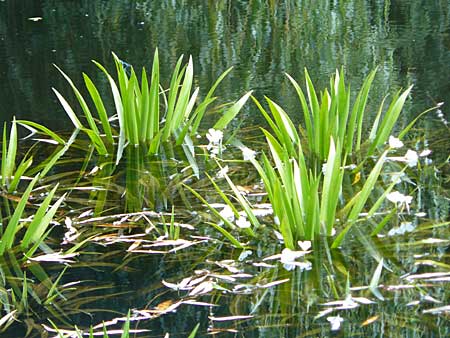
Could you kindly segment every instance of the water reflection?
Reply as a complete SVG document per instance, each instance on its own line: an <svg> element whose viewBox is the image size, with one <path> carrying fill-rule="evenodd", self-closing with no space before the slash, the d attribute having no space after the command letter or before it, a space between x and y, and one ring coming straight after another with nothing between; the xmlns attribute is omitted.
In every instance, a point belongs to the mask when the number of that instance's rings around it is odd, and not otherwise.
<svg viewBox="0 0 450 338"><path fill-rule="evenodd" d="M368 336L398 336L417 337L425 335L444 337L449 334L449 327L445 325L446 314L438 309L444 306L449 288L449 269L429 263L434 259L445 262L449 240L430 241L431 230L424 230L401 243L390 241L370 241L372 252L357 242L348 241L343 250L330 252L325 239L313 243L313 251L304 257L312 262L312 270L296 269L288 272L279 262L265 260L269 255L281 251L281 246L269 238L273 236L267 232L268 241L262 244L264 251L255 246L249 256L239 261L240 250L233 251L213 239L200 241L188 249L164 254L143 254L143 248L156 244L142 237L143 242L136 246L125 240L129 237L101 236L97 243L105 245L105 249L91 248L98 253L90 258L86 254L66 272L65 281L82 280L93 285L110 285L107 289L90 290L89 297L82 296L72 301L77 313L71 316L72 324L84 326L88 323L97 323L119 316L110 310L125 312L131 307L135 316L146 314L149 318L131 326L140 329L151 329L152 333L142 337L162 337L168 332L173 337L185 337L197 322L201 324L201 335L216 333L238 337L267 337ZM384 263L378 288L382 301L368 288L381 257ZM339 331L331 332L333 318L343 318ZM448 238L448 230L442 228L438 234L439 238ZM135 247L123 259L123 252L131 246ZM165 252L173 246L169 245L156 248Z"/></svg>
<svg viewBox="0 0 450 338"><path fill-rule="evenodd" d="M51 87L69 91L67 86L52 67L52 63L59 64L73 79L79 79L80 70L92 75L95 83L99 83L90 60L95 59L103 64L111 64L110 51L114 50L120 57L138 68L143 65L148 66L155 46L159 46L166 79L179 54L193 54L199 85L206 89L228 66L235 66L233 73L222 85L218 94L230 100L235 99L248 89L256 89L256 95L267 95L295 110L296 102L290 99L292 93L283 75L285 71L300 80L304 66L308 68L321 88L335 68L344 65L351 84L359 84L361 78L377 65L381 68L374 87L378 97L411 83L415 84L413 115L434 102L448 101L448 65L450 60L449 43L449 9L447 1L418 2L352 1L263 1L210 1L206 4L202 1L127 1L115 2L93 1L67 2L43 0L30 2L6 1L0 3L0 46L2 61L0 72L5 80L0 87L1 120L10 120L12 115L36 120L55 128L67 128L70 124L55 102ZM29 17L43 17L38 21L30 21Z"/></svg>

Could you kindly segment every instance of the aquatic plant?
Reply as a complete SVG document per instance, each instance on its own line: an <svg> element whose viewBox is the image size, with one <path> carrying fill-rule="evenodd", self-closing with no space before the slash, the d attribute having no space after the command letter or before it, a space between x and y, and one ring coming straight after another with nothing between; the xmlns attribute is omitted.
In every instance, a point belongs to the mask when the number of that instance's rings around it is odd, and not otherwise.
<svg viewBox="0 0 450 338"><path fill-rule="evenodd" d="M31 165L33 160L31 156L25 156L20 163L16 166L16 159L18 144L17 127L17 123L14 117L12 123L8 142L7 133L6 122L4 123L2 145L2 159L0 172L1 172L1 185L6 188L9 193L15 191L23 174Z"/></svg>
<svg viewBox="0 0 450 338"><path fill-rule="evenodd" d="M376 186L380 187L378 179L387 155L387 151L383 152L369 172L365 175L363 164L367 162L377 149L381 148L387 142L399 116L405 101L411 89L395 94L386 112L382 115L384 103L383 99L371 128L365 127L365 109L371 84L375 75L375 70L365 80L350 111L350 89L345 86L343 70L330 79L330 90L324 89L319 102L314 86L306 70L305 73L308 101L296 81L288 75L298 95L303 111L305 129L299 128L305 139L301 139L291 119L281 107L267 98L272 117L264 110L257 100L254 100L275 135L263 129L275 168L264 152L262 158L263 166L254 159L250 159L263 181L273 208L276 221L284 238L287 247L292 248L297 239L312 239L319 234L331 236L338 218L340 224L345 225L334 241L332 247L339 246L348 230L359 218ZM361 181L362 185L359 191L351 190L351 195L346 195L346 187L343 181L346 169L354 170L355 179L352 185ZM368 213L368 217L373 216L393 187L393 183L381 192ZM389 138L398 142L414 124L419 117L431 110L422 113L401 131L398 138ZM364 131L370 129L367 141L363 143ZM346 163L348 158L359 161L358 165ZM390 144L390 148L395 148L396 144Z"/></svg>
<svg viewBox="0 0 450 338"><path fill-rule="evenodd" d="M49 208L51 202L58 188L58 183L48 194L37 210L28 226L26 231L23 236L20 247L28 257L31 257L40 244L45 238L47 229L52 219L65 197L65 195L62 196ZM1 235L0 246L0 255L2 255L8 250L12 249L16 242L16 235L19 231L27 222L22 221L24 218L24 211L31 193L35 185L39 178L39 173L33 179L23 193L10 219ZM33 245L30 250L29 248L32 243Z"/></svg>
<svg viewBox="0 0 450 338"><path fill-rule="evenodd" d="M307 70L305 70L306 96L297 82L290 76L286 74L296 91L303 114L304 128L300 124L298 132L288 115L280 106L268 98L266 98L271 114L269 114L255 98L254 101L268 123L279 143L288 150L291 157L297 158L298 153L297 148L301 143L310 161L313 161L315 166L320 168L323 162L327 160L332 138L335 144L339 144L342 158L362 151L361 158L371 156L377 148L385 144L389 137L399 116L405 102L411 90L412 86L405 91L396 93L386 111L383 113L385 99L383 99L371 127L367 126L366 106L372 82L377 70L372 71L365 80L352 107L350 102L351 96L350 87L346 87L343 70L336 72L335 76L330 78L330 86L318 95ZM369 131L368 135L364 135L365 131ZM406 130L399 137L403 137ZM303 141L300 136L304 136Z"/></svg>
<svg viewBox="0 0 450 338"><path fill-rule="evenodd" d="M128 144L136 146L145 145L148 149L148 154L156 154L161 150L160 145L172 138L176 144L185 146L186 155L191 161L194 153L190 136L195 135L209 105L215 100L214 91L226 75L230 72L231 68L227 70L218 78L202 101L198 103L199 87L191 94L194 80L193 63L190 57L187 65L182 66L183 56L179 58L172 75L169 88L163 91L160 83L158 49L154 55L150 83L145 68L143 68L140 83L133 68L129 68L129 76L123 62L113 53L118 80L116 82L107 70L97 62L93 61L106 75L112 91L119 128L118 133L110 122L112 116L108 115L101 95L92 81L87 75L83 74L85 85L94 104L102 126L104 137L100 132L96 122L87 103L72 81L62 70L58 69L71 86L87 120L89 127L85 127L78 118L74 111L65 99L57 90L53 89L57 97L76 128L81 130L87 134L99 155L111 155L116 144L116 164L120 162L124 147ZM239 111L247 100L250 94L248 93L224 112L223 116L214 125L214 129L224 129Z"/></svg>
<svg viewBox="0 0 450 338"><path fill-rule="evenodd" d="M270 157L263 153L260 161L256 160L255 153L239 142L234 142L242 151L245 160L249 160L256 169L263 183L273 210L275 226L282 234L286 248L294 249L297 241L305 239L311 240L321 235L331 236L338 232L331 247L338 247L349 230L359 219L362 211L367 208L368 201L372 199L372 206L365 216L372 217L383 204L384 199L391 196L391 191L395 183L381 184L379 178L387 158L389 149L397 149L400 140L419 118L429 110L422 113L401 131L398 139L390 136L411 88L395 95L386 112L382 116L384 99L369 134L367 141L363 142L366 118L364 114L371 84L375 75L375 71L371 73L365 81L352 110L350 110L350 89L345 86L343 71L337 73L330 81L330 94L326 88L319 103L314 86L307 72L306 78L309 106L304 94L296 82L289 77L295 88L300 100L306 127L298 132L288 114L274 102L267 98L271 116L256 99L253 99L274 133L262 129L270 152ZM254 214L251 204L242 195L228 176L221 171L221 176L225 178L234 195L233 203L210 178L215 189L227 206L235 220L242 216L234 205L236 202L242 210L247 222L257 229L261 224ZM216 210L201 196L192 189L186 187L214 213L228 229L243 228L237 224L232 224L228 218ZM221 226L212 224L218 230L236 246L242 246L235 236ZM389 148L379 155L371 169L368 165L376 150L384 146L389 138ZM411 165L409 157L411 151L398 161ZM377 226L375 233L379 233L389 218ZM244 230L254 237L254 231L246 226ZM348 165L348 157L357 163ZM349 178L354 175L353 183Z"/></svg>

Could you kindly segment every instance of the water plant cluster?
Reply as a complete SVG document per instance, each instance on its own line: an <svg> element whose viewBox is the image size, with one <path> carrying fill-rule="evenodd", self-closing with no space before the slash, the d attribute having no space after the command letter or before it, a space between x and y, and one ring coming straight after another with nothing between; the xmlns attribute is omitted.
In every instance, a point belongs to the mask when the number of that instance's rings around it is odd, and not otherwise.
<svg viewBox="0 0 450 338"><path fill-rule="evenodd" d="M49 261L69 264L92 243L130 242L129 253L171 253L201 243L207 238L224 241L240 252L239 261L244 261L254 247L272 237L284 245L280 253L268 255L260 264L278 260L286 270L311 270L311 262L305 258L321 241L325 241L328 252L341 249L348 237L358 237L363 246L369 240L361 232L375 236L393 236L413 231L412 217L420 217L420 204L413 201L412 194L416 189L410 177L429 168L431 150L424 144L422 148L407 149L407 135L424 112L404 127L396 124L412 88L396 92L391 98L370 98L370 89L377 70L369 74L356 93L346 83L343 69L338 71L330 78L329 87L318 92L305 69L304 87L287 74L298 101L298 111L287 112L269 97L262 102L248 92L235 102L220 102L214 95L216 89L231 70L224 71L205 95L196 87L192 59L185 64L180 56L167 86L160 78L158 51L155 51L151 73L142 68L140 74L114 54L115 76L95 61L110 88L110 93L103 93L87 74L83 74L84 88L78 88L67 74L58 69L74 93L73 97L65 97L56 89L52 89L76 129L69 135L57 133L36 122L15 119L3 128L1 175L1 230L0 255L5 262L2 272L2 313L0 329L5 330L26 313L46 311L63 326L68 322L64 302L78 292L75 285L61 284L68 266L53 280L40 264ZM136 313L113 323L125 323L122 336L128 336L130 321L154 317L221 286L214 280L227 278L205 272L196 279L186 278L178 282L165 282L166 288L188 291L188 299L148 312ZM267 126L247 132L237 128L239 112L244 109L255 110L264 118ZM377 255L378 266L368 287L377 298L382 299L378 286L382 270L387 264ZM348 285L345 300L328 306L347 307L367 302L366 298L352 297ZM46 326L46 330L62 337L83 334L78 329L65 331L52 322L53 328ZM183 240L182 236L185 229L198 231L194 241ZM332 331L339 329L342 317L329 316ZM31 133L20 142L18 126L23 127ZM90 336L97 330L108 332L105 325L90 327ZM232 274L228 279L240 279L239 273L223 263ZM167 251L157 251L165 245L173 248ZM22 143L29 148L22 153Z"/></svg>

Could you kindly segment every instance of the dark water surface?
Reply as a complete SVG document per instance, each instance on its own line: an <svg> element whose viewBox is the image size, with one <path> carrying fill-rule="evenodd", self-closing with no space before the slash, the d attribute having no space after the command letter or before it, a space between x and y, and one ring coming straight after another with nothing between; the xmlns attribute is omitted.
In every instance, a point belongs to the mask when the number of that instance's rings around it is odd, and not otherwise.
<svg viewBox="0 0 450 338"><path fill-rule="evenodd" d="M294 113L297 103L284 75L285 71L301 81L303 70L306 66L321 89L335 69L343 66L352 85L357 88L370 70L377 66L379 70L373 90L373 96L378 104L384 95L411 84L415 85L405 121L436 102L450 102L450 4L447 0L401 1L374 0L370 1L274 1L223 1L162 0L158 1L36 1L0 1L0 122L11 120L14 115L18 118L35 120L57 130L71 128L70 123L57 102L50 87L55 87L65 94L69 92L68 85L51 64L56 63L78 83L81 79L81 72L87 72L97 84L105 79L89 60L93 59L109 66L112 64L111 51L137 68L150 66L154 48L159 46L162 71L166 82L180 54L193 55L196 77L204 95L217 76L232 65L235 69L220 87L218 94L229 100L235 99L252 88L257 96L266 95L284 104ZM248 108L247 114L257 114L253 108ZM442 110L449 117L448 109L445 105Z"/></svg>
<svg viewBox="0 0 450 338"><path fill-rule="evenodd" d="M215 92L225 101L235 100L252 89L257 97L266 95L279 102L292 114L300 114L298 101L284 75L288 73L301 82L306 67L319 88L323 88L336 68L344 67L350 84L356 89L371 70L378 66L369 107L377 107L383 96L413 84L414 88L399 122L402 127L423 110L439 102L450 102L450 2L446 0L383 1L267 0L224 0L196 1L192 0L120 1L0 0L0 128L13 117L33 120L56 130L71 131L72 125L50 89L55 86L67 98L72 95L67 83L51 64L57 64L77 83L81 83L81 72L87 72L101 91L110 92L104 77L90 61L94 59L112 69L111 51L137 68L150 67L155 46L159 48L162 78L167 87L172 70L180 54L192 55L197 83L203 96L218 76L230 66L235 68ZM448 187L442 186L430 165L430 173L413 180L418 184L415 210L425 212L432 221L420 220L411 214L404 217L416 227L414 233L382 238L366 238L358 233L340 250L330 251L325 240L315 243L314 252L305 258L313 264L310 271L286 271L281 264L262 258L281 252L282 246L271 232L262 243L251 243L253 254L239 262L239 252L211 238L177 254L156 255L136 252L123 255L133 240L113 244L104 238L84 249L84 253L63 276L60 285L81 280L81 287L74 293L69 287L57 305L71 319L57 322L60 327L87 326L121 316L131 308L136 316L149 314L155 318L138 323L137 328L152 329L145 337L186 337L197 323L201 324L199 338L214 333L224 337L446 337L450 336L449 309L450 243L448 226L433 226L433 222L445 222L448 218ZM450 114L446 103L442 108L443 118L432 112L417 124L432 139L438 140L437 157L444 159L448 156L448 130L444 125ZM175 291L161 284L162 279L175 284L190 276L213 282L215 290L195 297L185 290ZM381 257L385 262L379 285L383 300L367 288ZM241 114L245 124L257 124L261 117L250 103ZM177 302L194 301L221 304L217 306L182 304L173 312L165 314L166 309ZM344 317L341 330L331 332L328 317ZM44 263L43 268L55 279L62 270L62 266ZM22 323L10 330L7 337L23 337L26 331ZM323 305L332 301L344 301L349 292L354 297L339 305L350 307L337 310L338 305ZM251 318L221 321L219 317L251 314ZM47 311L34 323L26 322L28 328L46 322ZM219 277L233 273L247 274L231 280ZM203 235L218 238L217 232L207 229ZM278 281L284 281L280 285L264 287ZM402 215L396 219L399 226L404 219ZM328 308L333 310L320 316L320 312ZM194 240L187 231L186 239ZM234 263L221 260L234 258ZM111 225L93 224L101 228ZM374 302L365 304L366 298Z"/></svg>

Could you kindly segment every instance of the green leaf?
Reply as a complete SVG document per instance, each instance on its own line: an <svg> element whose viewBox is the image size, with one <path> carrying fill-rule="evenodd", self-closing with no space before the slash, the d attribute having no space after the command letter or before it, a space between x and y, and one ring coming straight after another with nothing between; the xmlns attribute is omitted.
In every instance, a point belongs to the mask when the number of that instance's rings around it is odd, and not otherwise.
<svg viewBox="0 0 450 338"><path fill-rule="evenodd" d="M117 153L116 158L116 165L119 163L122 157L125 144L125 129L124 114L124 110L121 97L120 92L114 80L104 67L96 61L93 61L95 65L101 69L106 75L110 85L113 95L116 111L118 117L119 123L119 136Z"/></svg>
<svg viewBox="0 0 450 338"><path fill-rule="evenodd" d="M383 259L380 259L379 263L374 273L370 283L369 285L369 289L376 297L382 301L384 300L384 298L379 291L378 288L380 278L383 267L384 261Z"/></svg>
<svg viewBox="0 0 450 338"><path fill-rule="evenodd" d="M52 200L55 193L59 185L60 184L56 184L56 186L50 191L48 195L44 200L35 214L34 217L27 230L22 241L21 247L24 249L28 247L32 243L40 242L44 239L42 236L53 218L60 205L64 201L65 195L58 199L50 209L48 209L49 205Z"/></svg>
<svg viewBox="0 0 450 338"><path fill-rule="evenodd" d="M350 212L349 216L347 220L348 224L339 234L333 243L331 247L336 248L340 245L345 235L356 221L359 217L359 213L361 212L377 181L385 160L387 154L386 150L379 159L370 173L366 181L359 194L358 198Z"/></svg>
<svg viewBox="0 0 450 338"><path fill-rule="evenodd" d="M223 221L225 225L232 229L235 227L229 220L225 218L214 208L196 191L190 187L184 184L182 184L185 188L189 190L193 195L206 205L206 206L214 215L218 217ZM230 233L225 229L215 223L207 222L207 224L211 225L223 235L234 245L238 248L244 248L244 246Z"/></svg>
<svg viewBox="0 0 450 338"><path fill-rule="evenodd" d="M70 77L65 74L58 66L54 65L67 81L71 87L84 113L88 123L91 130L98 135L99 135L99 131L90 111L88 106L83 97L70 78Z"/></svg>
<svg viewBox="0 0 450 338"><path fill-rule="evenodd" d="M231 107L227 110L221 118L217 121L213 127L216 130L222 130L226 128L227 126L235 117L239 112L250 96L252 92L253 91L251 91L247 93L242 97Z"/></svg>
<svg viewBox="0 0 450 338"><path fill-rule="evenodd" d="M77 117L75 113L72 109L71 107L61 94L54 88L52 88L57 97L64 109L74 125L77 129L81 129L84 128L82 124Z"/></svg>
<svg viewBox="0 0 450 338"><path fill-rule="evenodd" d="M46 127L42 125L35 122L24 120L17 120L17 123L23 126L28 129L35 129L40 131L62 145L65 144L65 141L55 133ZM31 127L32 128L27 128L27 127Z"/></svg>
<svg viewBox="0 0 450 338"><path fill-rule="evenodd" d="M90 78L86 74L82 74L87 88L90 94L92 101L93 101L102 124L102 127L105 133L108 143L112 145L114 142L111 125L110 125L107 113L103 103L103 101L96 87Z"/></svg>
<svg viewBox="0 0 450 338"><path fill-rule="evenodd" d="M40 177L38 173L34 178L29 184L16 207L14 212L12 216L0 241L0 256L4 254L6 250L11 249L13 245L16 233L19 228L19 223L26 205L28 201L29 196L34 186Z"/></svg>
<svg viewBox="0 0 450 338"><path fill-rule="evenodd" d="M6 142L7 144L6 135L6 122L4 125L3 141L2 150L2 164L1 168L2 174L2 185L7 185L11 180L14 173L15 164L17 149L17 145L18 141L16 121L14 117L13 120L10 132L10 136L7 150L6 148Z"/></svg>
<svg viewBox="0 0 450 338"><path fill-rule="evenodd" d="M160 116L159 113L159 62L158 51L156 48L153 61L152 70L152 75L150 88L149 101L149 122L150 120L149 130L147 138L147 141L151 140L159 131Z"/></svg>
<svg viewBox="0 0 450 338"><path fill-rule="evenodd" d="M27 159L25 157L18 166L14 173L14 177L11 182L8 189L8 192L12 193L16 190L21 178L25 172L31 165L33 161L31 157Z"/></svg>
<svg viewBox="0 0 450 338"><path fill-rule="evenodd" d="M376 147L379 147L387 141L394 126L397 121L404 104L413 86L410 86L407 90L402 93L397 99L393 101L388 109L385 114L375 138L368 151L368 155L371 155Z"/></svg>
<svg viewBox="0 0 450 338"><path fill-rule="evenodd" d="M198 323L194 328L188 337L189 338L195 338L196 335L200 325L200 323Z"/></svg>

